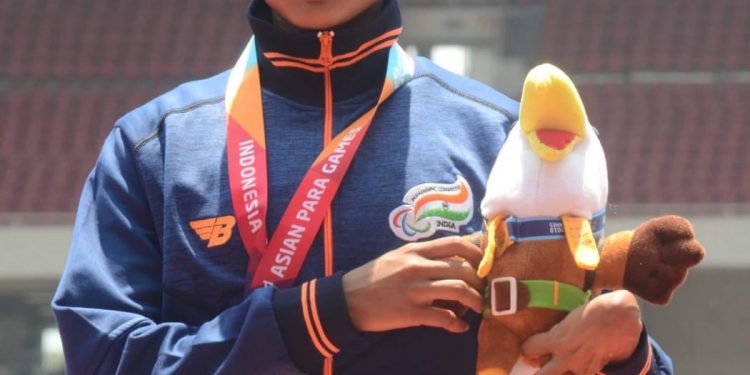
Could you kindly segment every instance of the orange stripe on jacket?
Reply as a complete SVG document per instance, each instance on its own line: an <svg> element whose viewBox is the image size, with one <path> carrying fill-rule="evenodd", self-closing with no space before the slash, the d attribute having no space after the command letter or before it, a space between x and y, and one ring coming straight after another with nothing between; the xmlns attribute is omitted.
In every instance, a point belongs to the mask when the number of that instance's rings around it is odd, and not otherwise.
<svg viewBox="0 0 750 375"><path fill-rule="evenodd" d="M359 48L354 51L347 53L342 54L334 57L333 62L335 62L353 57L368 49L371 46L391 37L400 35L402 28L398 28L385 33L378 37L374 38L369 41L362 44Z"/></svg>
<svg viewBox="0 0 750 375"><path fill-rule="evenodd" d="M332 69L349 66L380 50L391 46L396 43L396 39L384 40L399 35L402 29L398 28L386 33L361 45L357 50L333 57L331 61L330 69ZM293 67L319 73L324 71L322 59L301 58L276 52L268 52L263 55L269 59L274 66L279 67ZM351 59L347 61L341 61Z"/></svg>
<svg viewBox="0 0 750 375"><path fill-rule="evenodd" d="M311 321L308 311L308 304L307 300L308 296L308 289L309 283L304 283L301 288L302 311L307 330L313 344L323 357L329 358L333 355L325 349L321 344L318 339L313 327Z"/></svg>
<svg viewBox="0 0 750 375"><path fill-rule="evenodd" d="M371 46L383 40L400 34L403 28L398 28L385 33L364 43L358 48L356 50L333 57L332 62L336 62L340 60L344 60L357 55ZM303 58L276 52L268 52L263 55L270 60L277 59L285 59L307 64L317 65L318 64L322 64L320 58Z"/></svg>
<svg viewBox="0 0 750 375"><path fill-rule="evenodd" d="M272 61L272 64L277 67L291 67L298 68L306 70L317 73L322 73L325 69L322 67L313 67L304 64L291 61Z"/></svg>
<svg viewBox="0 0 750 375"><path fill-rule="evenodd" d="M328 69L333 69L345 67L352 65L380 50L390 47L397 42L395 39L385 41L369 50L365 53L347 61L333 63ZM321 66L320 61L316 59L316 64L312 65L298 61L283 59L285 60L275 60L270 62L276 67L292 67L306 70L317 73L324 72L325 68Z"/></svg>
<svg viewBox="0 0 750 375"><path fill-rule="evenodd" d="M276 52L268 52L263 55L270 60L281 59L285 60L289 60L301 63L313 65L321 65L321 58L303 58Z"/></svg>
<svg viewBox="0 0 750 375"><path fill-rule="evenodd" d="M325 276L331 276L333 273L333 244L332 213L329 207L329 210L326 214L324 221L324 240L325 272Z"/></svg>
<svg viewBox="0 0 750 375"><path fill-rule="evenodd" d="M312 308L312 314L314 326L319 334L320 337L323 343L330 352L335 353L339 353L339 348L332 344L325 334L321 323L319 317L317 310L316 299L316 281L315 279L310 282L310 297Z"/></svg>
<svg viewBox="0 0 750 375"><path fill-rule="evenodd" d="M638 375L647 375L650 370L651 366L652 358L652 348L650 342L647 342L648 347L647 358L643 368L641 370ZM607 375L607 374L601 371L600 371L595 375Z"/></svg>
<svg viewBox="0 0 750 375"><path fill-rule="evenodd" d="M378 51L391 46L396 43L396 39L392 39L384 42L369 50L367 53L360 55L353 59L346 61L342 62L338 62L331 65L330 69L334 69L349 66L361 60Z"/></svg>
<svg viewBox="0 0 750 375"><path fill-rule="evenodd" d="M647 375L651 367L652 357L652 348L650 342L647 341L648 349L648 354L646 362L639 375Z"/></svg>

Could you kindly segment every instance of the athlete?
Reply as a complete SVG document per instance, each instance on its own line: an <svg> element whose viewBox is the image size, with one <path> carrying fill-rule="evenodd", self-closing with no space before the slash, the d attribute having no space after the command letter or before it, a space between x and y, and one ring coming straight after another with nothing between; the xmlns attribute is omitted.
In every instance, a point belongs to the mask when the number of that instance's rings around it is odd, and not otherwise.
<svg viewBox="0 0 750 375"><path fill-rule="evenodd" d="M475 370L477 326L483 309L482 284L475 272L482 251L465 236L481 231L482 219L478 208L492 163L517 115L517 102L473 80L448 73L422 58L412 59L396 43L402 27L396 0L255 0L247 13L254 35L233 69L206 80L186 83L125 115L115 123L82 193L69 260L52 304L62 336L69 374L108 373L227 373L472 374ZM575 311L550 332L534 336L523 345L524 354L545 364L539 373L593 374L603 368L607 374L672 373L670 360L644 332L637 301L627 291L604 294ZM455 309L456 301L469 310Z"/></svg>

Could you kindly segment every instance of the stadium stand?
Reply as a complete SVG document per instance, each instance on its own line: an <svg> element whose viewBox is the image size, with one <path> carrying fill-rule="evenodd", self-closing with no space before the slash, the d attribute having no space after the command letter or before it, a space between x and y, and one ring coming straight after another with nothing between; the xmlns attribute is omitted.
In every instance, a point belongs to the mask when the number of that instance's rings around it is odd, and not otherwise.
<svg viewBox="0 0 750 375"><path fill-rule="evenodd" d="M408 21L402 42L426 55L435 43L466 45L470 74L489 67L493 72L480 72L485 82L510 93L519 92L525 69L540 61L551 61L571 73L580 88L591 122L599 129L611 172L607 232L629 229L658 214L674 213L689 216L709 252L701 267L691 271L689 280L667 308L642 307L647 327L672 357L678 374L744 374L750 367L750 295L745 288L726 287L750 284L750 238L745 234L750 226L750 42L750 0L398 0L405 10L434 14L420 25L424 29L485 33L485 28L474 29L469 16L497 5L498 42L472 39L440 40L436 37L410 40ZM212 75L231 67L251 33L243 12L250 0L0 0L0 309L0 374L64 375L63 355L49 303L61 275L71 240L72 221L82 186L114 121L130 109L185 81Z"/></svg>
<svg viewBox="0 0 750 375"><path fill-rule="evenodd" d="M110 127L120 115L180 82L209 75L230 67L250 34L241 9L245 9L248 0L227 0L218 8L213 0L138 0L0 1L0 50L7 52L0 55L0 113L4 114L0 134L0 212L73 212L84 180ZM580 85L592 120L601 130L613 176L610 201L618 203L750 202L750 152L741 142L750 138L750 87L747 83L671 84L632 83L628 82ZM750 0L697 0L686 2L647 0L507 0L515 6L544 7L543 31L536 58L551 61L577 75L639 72L737 72L750 71Z"/></svg>
<svg viewBox="0 0 750 375"><path fill-rule="evenodd" d="M741 142L750 136L750 108L750 87L745 80L738 83L728 83L716 78L731 73L746 73L750 68L750 22L750 2L742 0L705 0L675 1L639 0L622 1L612 0L514 0L509 2L519 6L544 6L544 19L537 60L551 61L579 77L617 75L616 83L580 85L592 122L600 129L607 153L611 174L610 202L619 203L725 203L750 202L750 154ZM701 84L687 84L679 79L660 81L658 73L709 73L714 77ZM650 84L635 82L630 73L648 72L656 79Z"/></svg>
<svg viewBox="0 0 750 375"><path fill-rule="evenodd" d="M0 111L3 120L0 129L0 213L41 212L74 212L82 185L96 158L104 138L119 116L183 81L208 76L226 69L232 65L251 33L242 11L248 5L248 0L226 0L219 6L211 0L168 0L158 1L76 0L64 1L25 0L21 1L0 1L0 47L5 53L0 54ZM203 17L209 7L214 17Z"/></svg>
<svg viewBox="0 0 750 375"><path fill-rule="evenodd" d="M110 130L114 121L128 109L146 101L154 94L153 90L113 90L87 89L81 90L59 89L53 90L35 89L21 92L0 93L0 111L3 115L6 126L0 127L0 212L70 212L74 210L81 187L95 160L103 139Z"/></svg>
<svg viewBox="0 0 750 375"><path fill-rule="evenodd" d="M144 0L125 1L107 0L92 1L88 0L57 1L29 0L27 1L0 1L0 25L4 25L0 41L0 48L9 53L0 54L0 74L18 78L50 79L132 78L162 80L166 79L179 80L225 69L236 58L249 35L249 29L242 13L236 10L246 8L247 0L223 0L217 15L217 3L207 0L165 0L156 2ZM208 7L212 8L210 13L221 17L202 17Z"/></svg>
<svg viewBox="0 0 750 375"><path fill-rule="evenodd" d="M663 71L744 70L750 69L750 25L747 21L750 11L750 2L743 0L701 0L679 1L637 0L570 0L562 1L544 0L545 19L540 46L540 55L558 62L563 68L573 72L611 72L640 70Z"/></svg>
<svg viewBox="0 0 750 375"><path fill-rule="evenodd" d="M613 85L592 85L580 87L591 121L599 129L608 157L610 172L610 201L620 203L721 203L750 202L750 150L744 142L750 138L750 85L735 84L731 85Z"/></svg>

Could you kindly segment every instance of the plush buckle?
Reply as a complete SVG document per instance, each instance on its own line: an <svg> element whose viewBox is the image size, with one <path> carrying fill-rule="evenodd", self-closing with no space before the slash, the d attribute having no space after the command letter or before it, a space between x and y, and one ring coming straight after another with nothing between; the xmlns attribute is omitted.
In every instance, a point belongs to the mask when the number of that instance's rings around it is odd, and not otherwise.
<svg viewBox="0 0 750 375"><path fill-rule="evenodd" d="M517 284L517 278L510 276L499 277L492 280L490 285L491 305L491 311L494 316L511 315L517 312L518 299ZM506 306L505 300L498 301L498 293L503 296L508 296L507 308L502 308ZM507 284L507 294L505 290ZM503 305L498 305L499 303Z"/></svg>

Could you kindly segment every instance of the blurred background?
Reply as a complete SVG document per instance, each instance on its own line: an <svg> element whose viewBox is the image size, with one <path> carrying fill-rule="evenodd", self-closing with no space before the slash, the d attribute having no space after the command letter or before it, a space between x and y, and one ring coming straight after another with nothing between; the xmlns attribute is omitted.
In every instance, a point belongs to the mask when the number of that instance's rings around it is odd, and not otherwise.
<svg viewBox="0 0 750 375"><path fill-rule="evenodd" d="M609 232L633 227L647 218L664 213L683 214L692 220L709 254L667 308L643 307L647 328L673 357L678 374L750 374L750 146L750 29L750 0L400 0L406 28L400 42L410 52L428 56L452 71L474 77L518 99L525 72L537 62L552 62L569 72L581 91L591 122L600 130L610 168ZM119 116L181 82L211 75L231 67L251 33L243 16L249 0L0 0L0 309L0 374L63 374L62 350L49 304L66 259L78 196L106 134Z"/></svg>

